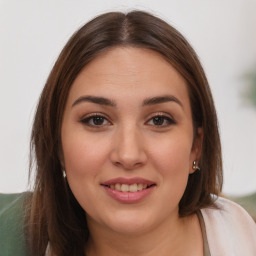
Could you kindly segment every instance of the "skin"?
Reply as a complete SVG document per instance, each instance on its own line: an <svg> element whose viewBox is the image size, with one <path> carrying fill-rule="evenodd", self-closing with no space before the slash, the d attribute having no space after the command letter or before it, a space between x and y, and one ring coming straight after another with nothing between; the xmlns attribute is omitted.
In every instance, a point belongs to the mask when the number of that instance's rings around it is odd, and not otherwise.
<svg viewBox="0 0 256 256"><path fill-rule="evenodd" d="M104 52L85 67L78 76L72 86L66 104L61 132L63 156L63 163L71 190L82 207L86 211L90 237L86 250L86 255L171 255L195 255L203 255L203 244L200 226L196 215L180 218L178 214L178 204L185 190L189 174L193 173L193 161L199 159L202 136L202 130L198 130L198 136L194 139L192 117L189 97L186 82L172 66L157 53L146 49L127 47L123 48L119 47ZM123 177L127 178L138 177L153 181L156 185L150 194L137 203L128 204L118 202L109 195L101 184L106 181L118 177ZM85 96L92 96L103 97L111 101L114 106L108 106L79 99ZM166 96L171 96L174 100L153 104L145 105L145 99ZM101 116L98 120L95 115Z"/></svg>

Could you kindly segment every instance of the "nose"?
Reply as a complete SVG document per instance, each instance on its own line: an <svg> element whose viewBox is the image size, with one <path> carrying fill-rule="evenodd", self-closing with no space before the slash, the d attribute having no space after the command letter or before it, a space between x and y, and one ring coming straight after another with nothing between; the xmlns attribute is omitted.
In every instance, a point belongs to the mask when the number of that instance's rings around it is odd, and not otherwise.
<svg viewBox="0 0 256 256"><path fill-rule="evenodd" d="M142 136L136 127L126 127L122 129L119 129L115 134L112 143L112 149L110 157L111 160L114 165L119 166L127 170L131 170L143 166L147 160L147 156Z"/></svg>

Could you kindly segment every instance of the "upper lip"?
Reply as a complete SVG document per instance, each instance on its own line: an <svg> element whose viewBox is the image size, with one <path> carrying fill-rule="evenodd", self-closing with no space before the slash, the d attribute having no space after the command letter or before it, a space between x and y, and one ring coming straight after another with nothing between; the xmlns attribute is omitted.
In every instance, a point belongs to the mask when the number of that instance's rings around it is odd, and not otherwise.
<svg viewBox="0 0 256 256"><path fill-rule="evenodd" d="M103 185L107 186L119 183L120 184L125 184L129 185L136 184L145 184L149 186L155 184L155 182L139 177L128 178L120 177L116 177L118 178L114 178L101 183L101 185Z"/></svg>

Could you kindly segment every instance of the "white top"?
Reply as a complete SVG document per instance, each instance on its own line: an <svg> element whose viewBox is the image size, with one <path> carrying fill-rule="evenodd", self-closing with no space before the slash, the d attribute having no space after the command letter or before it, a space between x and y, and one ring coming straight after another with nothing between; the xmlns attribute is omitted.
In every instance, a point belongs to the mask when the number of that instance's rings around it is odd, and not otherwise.
<svg viewBox="0 0 256 256"><path fill-rule="evenodd" d="M206 208L201 210L205 224L207 237L211 256L256 256L256 224L246 211L242 207L235 203L227 199L219 197L216 201L216 205L220 208L216 209Z"/></svg>

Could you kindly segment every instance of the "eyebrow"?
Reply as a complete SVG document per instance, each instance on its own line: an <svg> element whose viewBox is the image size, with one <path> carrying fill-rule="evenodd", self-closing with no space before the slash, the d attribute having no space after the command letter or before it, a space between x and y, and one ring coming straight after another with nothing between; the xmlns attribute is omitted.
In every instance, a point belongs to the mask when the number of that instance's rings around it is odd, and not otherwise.
<svg viewBox="0 0 256 256"><path fill-rule="evenodd" d="M85 102L89 102L101 105L116 107L116 103L113 101L109 99L103 97L93 96L80 96L72 105L72 107L79 104L80 103ZM159 104L169 102L175 102L181 106L183 109L183 106L181 102L175 96L169 95L163 95L165 96L160 96L149 98L144 99L142 105L143 106L147 106Z"/></svg>
<svg viewBox="0 0 256 256"><path fill-rule="evenodd" d="M75 101L72 105L72 107L80 103L85 102L89 102L102 105L116 107L116 103L109 99L103 97L93 96L82 96L80 97L76 100Z"/></svg>
<svg viewBox="0 0 256 256"><path fill-rule="evenodd" d="M157 104L169 102L174 102L178 104L183 108L183 106L180 100L175 97L176 96L170 95L165 95L163 96L159 96L151 98L148 98L144 100L142 106L154 105Z"/></svg>

